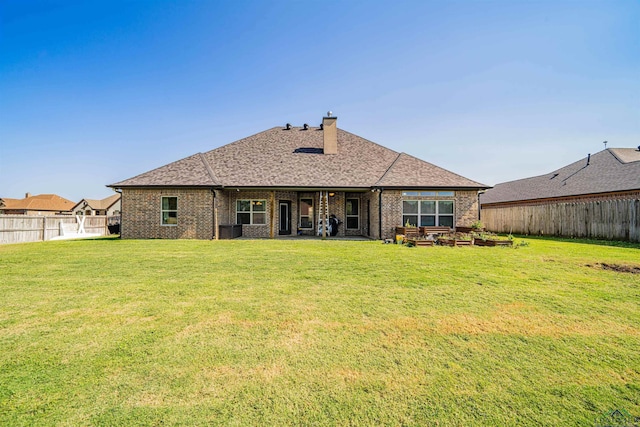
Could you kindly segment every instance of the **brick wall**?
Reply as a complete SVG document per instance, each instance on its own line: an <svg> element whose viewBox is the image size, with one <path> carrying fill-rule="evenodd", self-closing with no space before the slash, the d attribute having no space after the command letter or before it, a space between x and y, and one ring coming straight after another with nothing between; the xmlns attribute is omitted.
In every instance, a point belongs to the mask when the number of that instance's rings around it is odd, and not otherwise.
<svg viewBox="0 0 640 427"><path fill-rule="evenodd" d="M403 190L384 190L382 193L382 236L379 238L392 238L395 234L395 226L402 226L403 210L402 203L403 199L412 200L454 200L454 222L456 226L469 226L474 222L478 220L478 196L476 191L456 191L454 197L428 196L402 196Z"/></svg>
<svg viewBox="0 0 640 427"><path fill-rule="evenodd" d="M210 189L133 189L123 188L122 193L122 210L121 237L127 239L151 239L155 238L170 239L211 239L213 235L213 195ZM177 225L161 225L161 196L178 197Z"/></svg>
<svg viewBox="0 0 640 427"><path fill-rule="evenodd" d="M475 222L479 219L478 191L455 191L455 208L456 218L455 222L456 226L470 227Z"/></svg>
<svg viewBox="0 0 640 427"><path fill-rule="evenodd" d="M123 189L122 210L122 238L207 239L213 238L213 195L210 189ZM396 226L402 225L402 190L383 190L382 195L382 236L379 232L379 193L370 191L354 193L334 192L334 196L329 198L329 212L335 214L342 222L338 230L338 236L353 235L365 235L377 239L394 237ZM299 211L298 202L300 198L311 197L314 202L314 230L303 230L302 234L317 234L319 199L319 192L271 191L239 191L215 190L215 205L218 215L218 225L237 224L236 200L266 200L266 225L243 225L243 236L257 238L279 237L279 201L291 201L291 230L294 236L298 230L299 222ZM477 191L457 191L454 197L436 197L435 200L455 200L455 224L459 226L469 226L478 219L478 206ZM161 225L161 196L178 196L178 224L174 226ZM346 198L359 198L360 228L356 230L346 230ZM407 195L406 199L435 199L427 196L418 197Z"/></svg>

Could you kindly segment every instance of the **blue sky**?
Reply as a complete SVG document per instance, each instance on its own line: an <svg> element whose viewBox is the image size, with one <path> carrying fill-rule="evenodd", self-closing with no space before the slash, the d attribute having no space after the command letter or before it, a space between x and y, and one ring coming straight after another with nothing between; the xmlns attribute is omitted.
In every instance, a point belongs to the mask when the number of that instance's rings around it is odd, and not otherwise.
<svg viewBox="0 0 640 427"><path fill-rule="evenodd" d="M104 186L199 152L203 152L284 123L317 125L329 109L333 111L341 128L400 152L405 152L488 185L545 173L604 149L603 140L609 141L608 147L637 147L640 137L640 2L632 1L266 1L70 1L3 0L0 4L0 197L24 198L24 193L55 193L72 200L107 197L113 191Z"/></svg>

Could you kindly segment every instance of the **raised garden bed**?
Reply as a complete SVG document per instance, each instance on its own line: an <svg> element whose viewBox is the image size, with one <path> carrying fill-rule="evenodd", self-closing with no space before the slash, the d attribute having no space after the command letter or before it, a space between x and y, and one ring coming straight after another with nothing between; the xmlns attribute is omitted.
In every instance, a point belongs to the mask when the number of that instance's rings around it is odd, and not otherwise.
<svg viewBox="0 0 640 427"><path fill-rule="evenodd" d="M411 246L433 246L435 242L434 240L420 239L407 239L407 244Z"/></svg>
<svg viewBox="0 0 640 427"><path fill-rule="evenodd" d="M478 228L468 227L456 226L455 231L457 232L466 233L479 232L483 232L486 230L483 228Z"/></svg>
<svg viewBox="0 0 640 427"><path fill-rule="evenodd" d="M513 246L513 241L511 237L500 236L494 233L488 232L481 232L477 233L473 233L474 241L475 246Z"/></svg>
<svg viewBox="0 0 640 427"><path fill-rule="evenodd" d="M404 227L396 227L396 234L401 235L409 236L410 235L418 235L419 233L419 228L417 227L408 227L402 226Z"/></svg>
<svg viewBox="0 0 640 427"><path fill-rule="evenodd" d="M449 233L452 231L450 227L444 226L422 226L418 228L421 235L440 234L444 234Z"/></svg>
<svg viewBox="0 0 640 427"><path fill-rule="evenodd" d="M438 237L438 244L446 246L471 246L473 243L473 236L469 235L470 234L455 232L457 233L451 233L443 235Z"/></svg>
<svg viewBox="0 0 640 427"><path fill-rule="evenodd" d="M474 239L474 245L479 246L512 246L514 241L510 240L501 240L485 239L487 240L479 239Z"/></svg>
<svg viewBox="0 0 640 427"><path fill-rule="evenodd" d="M470 246L473 244L473 240L463 239L439 238L438 241L439 244L445 246Z"/></svg>

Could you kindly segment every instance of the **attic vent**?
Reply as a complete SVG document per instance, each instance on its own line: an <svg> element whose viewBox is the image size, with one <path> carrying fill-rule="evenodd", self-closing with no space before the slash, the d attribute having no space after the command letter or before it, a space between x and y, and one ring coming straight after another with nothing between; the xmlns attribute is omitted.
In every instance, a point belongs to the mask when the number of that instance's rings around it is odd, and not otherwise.
<svg viewBox="0 0 640 427"><path fill-rule="evenodd" d="M287 123L285 127L286 130L290 130L291 128L291 124L289 123Z"/></svg>
<svg viewBox="0 0 640 427"><path fill-rule="evenodd" d="M308 130L309 126L309 125L305 123L303 126L304 131L305 130Z"/></svg>
<svg viewBox="0 0 640 427"><path fill-rule="evenodd" d="M292 152L294 153L309 154L323 154L323 149L319 148L309 147L299 147L301 148L297 148Z"/></svg>

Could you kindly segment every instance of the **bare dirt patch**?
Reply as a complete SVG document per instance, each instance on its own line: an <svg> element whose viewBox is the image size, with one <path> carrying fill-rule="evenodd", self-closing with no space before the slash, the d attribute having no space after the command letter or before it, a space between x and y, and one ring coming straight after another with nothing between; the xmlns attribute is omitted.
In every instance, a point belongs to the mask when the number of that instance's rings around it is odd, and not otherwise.
<svg viewBox="0 0 640 427"><path fill-rule="evenodd" d="M640 265L624 265L616 264L602 263L598 263L593 265L588 264L587 267L598 268L618 272L636 274L640 274Z"/></svg>

